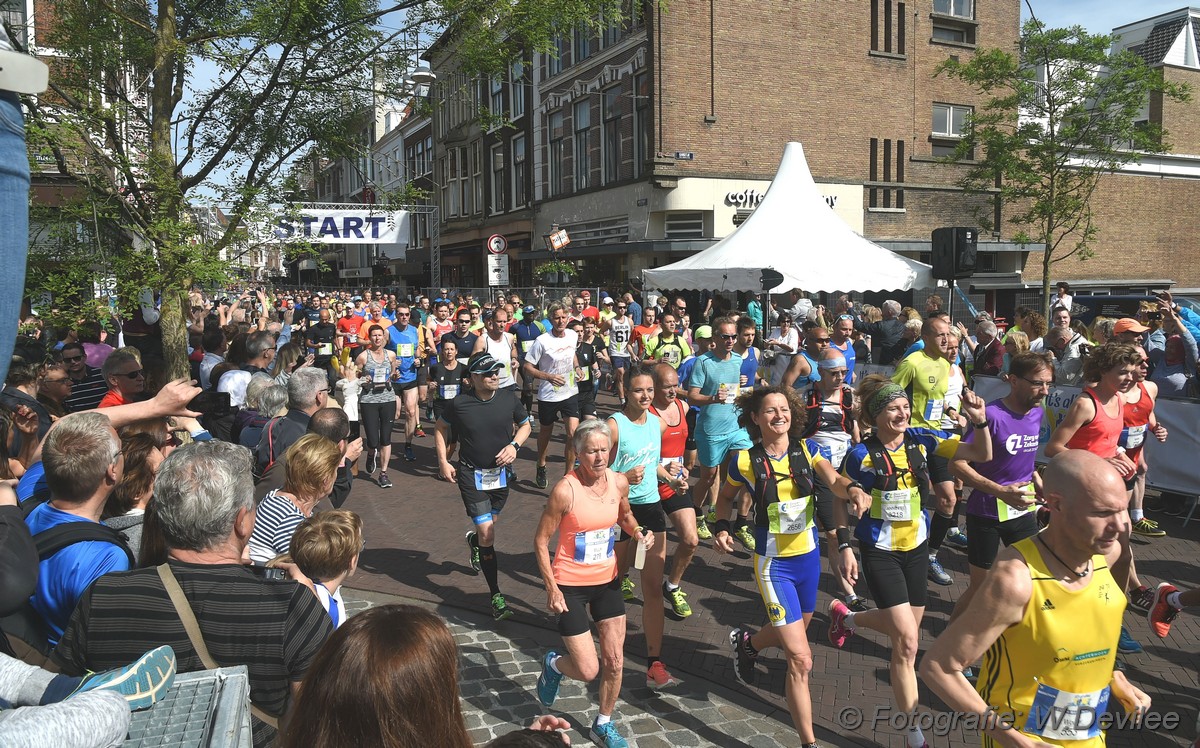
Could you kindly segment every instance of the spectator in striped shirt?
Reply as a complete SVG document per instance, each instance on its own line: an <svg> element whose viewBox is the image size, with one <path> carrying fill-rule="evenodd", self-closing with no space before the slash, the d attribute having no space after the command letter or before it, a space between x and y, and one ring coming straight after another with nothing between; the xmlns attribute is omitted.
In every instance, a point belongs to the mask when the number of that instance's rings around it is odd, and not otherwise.
<svg viewBox="0 0 1200 748"><path fill-rule="evenodd" d="M66 343L61 350L62 361L72 382L71 394L63 400L67 412L77 412L95 409L108 390L108 385L100 369L88 366L85 351L81 343Z"/></svg>
<svg viewBox="0 0 1200 748"><path fill-rule="evenodd" d="M257 564L264 564L276 556L288 552L290 541L297 527L312 514L317 503L331 493L343 455L338 445L324 436L309 432L296 441L284 454L285 467L283 488L270 491L258 505L253 532L249 540L250 559Z"/></svg>

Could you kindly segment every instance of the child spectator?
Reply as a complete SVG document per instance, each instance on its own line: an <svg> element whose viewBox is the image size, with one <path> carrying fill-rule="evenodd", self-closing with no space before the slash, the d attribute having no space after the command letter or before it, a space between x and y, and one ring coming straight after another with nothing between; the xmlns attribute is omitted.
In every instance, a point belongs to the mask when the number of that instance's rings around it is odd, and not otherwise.
<svg viewBox="0 0 1200 748"><path fill-rule="evenodd" d="M337 509L319 513L304 521L296 530L290 542L289 555L301 573L312 581L312 588L321 604L329 614L335 629L343 624L346 617L345 608L340 591L342 583L356 572L359 556L364 546L361 517L352 511Z"/></svg>

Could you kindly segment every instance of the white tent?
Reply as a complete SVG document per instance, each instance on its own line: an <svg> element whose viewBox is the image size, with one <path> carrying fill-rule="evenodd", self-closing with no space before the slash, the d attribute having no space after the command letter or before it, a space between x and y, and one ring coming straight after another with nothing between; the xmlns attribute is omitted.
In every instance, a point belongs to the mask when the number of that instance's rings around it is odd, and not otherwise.
<svg viewBox="0 0 1200 748"><path fill-rule="evenodd" d="M771 290L777 292L798 288L811 292L906 290L937 285L928 265L903 257L858 235L828 206L813 180L800 142L787 143L778 171L762 201L742 225L712 247L676 263L642 271L645 289L704 289L722 291L762 290L761 271L770 268L783 275L783 282Z"/></svg>

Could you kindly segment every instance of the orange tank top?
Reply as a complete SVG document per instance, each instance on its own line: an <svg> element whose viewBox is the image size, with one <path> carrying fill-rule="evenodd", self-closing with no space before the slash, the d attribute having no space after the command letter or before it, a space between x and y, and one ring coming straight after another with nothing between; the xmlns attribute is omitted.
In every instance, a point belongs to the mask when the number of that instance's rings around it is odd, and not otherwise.
<svg viewBox="0 0 1200 748"><path fill-rule="evenodd" d="M1080 396L1089 396L1095 405L1095 415L1090 422L1080 427L1067 443L1067 449L1083 449L1105 459L1113 457L1117 454L1118 441L1123 427L1123 421L1121 411L1114 417L1108 415L1093 388L1086 388ZM1123 405L1123 398L1118 398L1118 403Z"/></svg>
<svg viewBox="0 0 1200 748"><path fill-rule="evenodd" d="M620 496L612 469L605 469L605 490L598 496L589 488L581 484L573 470L564 477L572 493L571 509L563 518L559 527L559 539L553 562L554 580L560 585L573 586L591 586L608 584L616 577L617 569L614 548L616 534L614 530L620 512Z"/></svg>
<svg viewBox="0 0 1200 748"><path fill-rule="evenodd" d="M1145 387L1143 382L1138 382L1136 386L1140 391L1140 399L1134 403L1123 401L1123 427L1120 437L1119 445L1126 450L1126 455L1136 463L1143 447L1154 405L1154 401Z"/></svg>
<svg viewBox="0 0 1200 748"><path fill-rule="evenodd" d="M675 461L682 462L685 453L688 430L686 419L686 409L681 400L672 400L672 406L677 412L678 423L674 426L668 425L662 436L660 457L662 462ZM675 496L675 492L668 484L659 482L658 491L661 500L666 500ZM666 420L658 410L651 405L649 411L661 419Z"/></svg>

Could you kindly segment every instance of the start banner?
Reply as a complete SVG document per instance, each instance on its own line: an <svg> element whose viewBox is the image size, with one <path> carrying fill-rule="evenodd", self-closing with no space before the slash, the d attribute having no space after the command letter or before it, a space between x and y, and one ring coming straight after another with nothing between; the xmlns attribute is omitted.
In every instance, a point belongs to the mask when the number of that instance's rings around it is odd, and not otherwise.
<svg viewBox="0 0 1200 748"><path fill-rule="evenodd" d="M299 218L281 217L268 228L269 241L282 242L299 240L322 244L359 244L408 246L410 236L408 211L393 211L341 209L337 210L300 209Z"/></svg>

